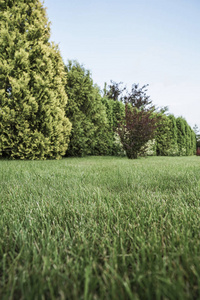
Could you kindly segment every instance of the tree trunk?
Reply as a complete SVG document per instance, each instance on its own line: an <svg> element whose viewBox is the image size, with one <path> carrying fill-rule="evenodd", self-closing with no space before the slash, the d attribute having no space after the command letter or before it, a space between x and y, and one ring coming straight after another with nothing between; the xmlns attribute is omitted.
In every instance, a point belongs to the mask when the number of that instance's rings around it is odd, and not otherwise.
<svg viewBox="0 0 200 300"><path fill-rule="evenodd" d="M134 149L129 149L131 150L126 150L126 154L129 159L137 159L138 157L138 152L133 150Z"/></svg>

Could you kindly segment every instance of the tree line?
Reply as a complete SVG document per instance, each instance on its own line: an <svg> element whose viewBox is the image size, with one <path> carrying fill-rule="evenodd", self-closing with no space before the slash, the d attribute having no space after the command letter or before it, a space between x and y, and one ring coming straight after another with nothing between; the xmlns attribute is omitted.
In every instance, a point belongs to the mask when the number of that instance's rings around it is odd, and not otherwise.
<svg viewBox="0 0 200 300"><path fill-rule="evenodd" d="M0 2L0 24L1 28L0 45L0 156L12 158L31 159L59 158L63 156L108 155L126 155L130 158L136 158L141 155L194 155L196 150L196 137L194 132L183 117L176 118L164 109L157 110L147 94L147 86L140 87L134 83L130 91L120 83L111 82L108 86L106 83L103 92L93 82L90 72L76 61L71 61L65 66L57 46L49 41L50 37L50 28L45 9L39 0L30 1L26 0L13 1L6 0Z"/></svg>
<svg viewBox="0 0 200 300"><path fill-rule="evenodd" d="M98 155L121 155L125 152L129 158L135 158L139 155L155 155L174 156L193 155L196 151L196 137L195 133L183 117L176 117L169 113L165 107L157 111L147 93L147 86L140 87L134 83L130 92L121 84L111 81L110 85L105 85L103 95L97 86L93 83L90 72L87 70L76 61L69 61L66 69L68 76L68 82L66 86L66 91L68 96L67 115L72 123L72 134L67 155L71 156Z"/></svg>

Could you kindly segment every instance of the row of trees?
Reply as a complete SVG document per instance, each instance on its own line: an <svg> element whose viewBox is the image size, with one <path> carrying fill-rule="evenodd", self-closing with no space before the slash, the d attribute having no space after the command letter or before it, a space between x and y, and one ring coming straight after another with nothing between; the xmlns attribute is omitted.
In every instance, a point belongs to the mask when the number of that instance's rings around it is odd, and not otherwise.
<svg viewBox="0 0 200 300"><path fill-rule="evenodd" d="M68 103L66 113L72 123L72 133L67 154L68 156L101 155L119 155L125 151L129 158L137 158L138 155L149 153L156 155L191 155L195 154L196 148L196 138L194 132L183 117L176 118L172 115L167 115L167 109L156 110L152 102L147 94L147 86L140 87L134 83L130 92L120 83L116 83L112 81L110 85L105 85L102 97L97 86L93 84L90 72L88 71L76 61L70 61L66 67L66 71L68 75L68 82L66 86L66 91L68 95ZM149 143L150 139L153 142Z"/></svg>
<svg viewBox="0 0 200 300"><path fill-rule="evenodd" d="M69 61L67 66L65 67L68 80L66 86L66 92L68 96L68 104L66 107L66 114L72 123L72 130L70 140L69 147L66 153L67 156L101 155L117 155L121 150L121 146L118 138L116 132L118 125L124 117L125 113L123 102L115 101L106 97L102 97L100 90L93 82L90 72L87 70L76 61Z"/></svg>
<svg viewBox="0 0 200 300"><path fill-rule="evenodd" d="M58 158L64 155L69 156L100 155L117 155L125 151L129 158L135 158L144 153L149 146L150 139L154 152L158 155L190 155L194 153L195 144L194 133L184 119L166 115L164 110L157 111L147 94L147 86L140 87L134 83L130 92L120 83L111 82L109 86L105 85L103 96L97 86L93 82L90 72L77 62L71 61L64 66L59 50L54 44L49 42L50 34L50 29L45 10L39 0L30 1L26 0L10 1L0 1L0 25L1 29L0 46L0 155L11 158L30 159Z"/></svg>
<svg viewBox="0 0 200 300"><path fill-rule="evenodd" d="M162 123L161 126L158 126L156 137L155 142L156 140L156 154L159 155L180 155L178 156L192 155L196 153L196 137L195 133L188 124L184 118L180 117L176 118L172 115L166 116L165 114L162 119Z"/></svg>

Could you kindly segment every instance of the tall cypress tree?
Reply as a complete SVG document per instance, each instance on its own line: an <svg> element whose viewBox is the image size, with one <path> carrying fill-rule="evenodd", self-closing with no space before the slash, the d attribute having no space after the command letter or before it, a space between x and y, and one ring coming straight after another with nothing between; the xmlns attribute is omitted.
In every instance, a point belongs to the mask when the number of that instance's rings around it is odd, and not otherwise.
<svg viewBox="0 0 200 300"><path fill-rule="evenodd" d="M108 131L109 130L108 121L106 113L106 109L101 100L101 96L98 87L94 85L89 71L87 70L76 61L69 61L66 69L68 81L67 80L66 90L69 100L66 109L66 113L72 123L72 130L69 147L66 154L68 156L102 155L109 153L109 143L110 143Z"/></svg>
<svg viewBox="0 0 200 300"><path fill-rule="evenodd" d="M68 145L71 124L65 114L65 109L67 101L67 97L65 91L66 77L62 60L57 46L49 42L50 34L50 27L47 19L46 12L39 0L20 0L16 1L12 0L0 0L0 26L1 30L0 41L0 149L1 155L13 158L30 159L58 158L65 153Z"/></svg>
<svg viewBox="0 0 200 300"><path fill-rule="evenodd" d="M177 140L179 152L180 157L181 156L185 156L186 154L187 145L186 136L186 126L185 121L182 117L178 117L176 120L177 130Z"/></svg>
<svg viewBox="0 0 200 300"><path fill-rule="evenodd" d="M164 156L168 155L168 152L171 146L170 131L170 122L171 122L168 116L164 114L163 114L160 121L158 123L158 127L156 133L156 154L159 156Z"/></svg>
<svg viewBox="0 0 200 300"><path fill-rule="evenodd" d="M117 128L119 123L121 123L124 118L125 114L125 106L123 102L119 101L115 101L114 99L110 99L106 97L104 97L103 99L102 97L102 102L106 108L107 117L109 126L109 132L107 133L109 137L110 145L109 150L110 150L109 154L114 155L118 155L123 153L123 149L122 144L121 144L119 135L117 133Z"/></svg>

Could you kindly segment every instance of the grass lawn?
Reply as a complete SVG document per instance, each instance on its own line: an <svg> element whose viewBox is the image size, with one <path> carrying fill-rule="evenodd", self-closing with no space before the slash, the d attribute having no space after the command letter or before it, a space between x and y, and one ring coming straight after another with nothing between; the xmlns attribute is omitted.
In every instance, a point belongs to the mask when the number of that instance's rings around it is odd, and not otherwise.
<svg viewBox="0 0 200 300"><path fill-rule="evenodd" d="M153 157L131 160L126 158L108 157L68 158L58 161L16 161L0 160L0 299L39 299L154 299L200 299L200 157Z"/></svg>

